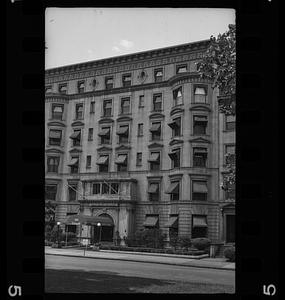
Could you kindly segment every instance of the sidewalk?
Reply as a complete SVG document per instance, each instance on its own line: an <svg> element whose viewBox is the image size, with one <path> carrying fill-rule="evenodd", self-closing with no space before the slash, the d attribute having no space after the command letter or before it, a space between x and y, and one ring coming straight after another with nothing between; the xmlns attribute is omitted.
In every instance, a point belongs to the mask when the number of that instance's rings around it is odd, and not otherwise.
<svg viewBox="0 0 285 300"><path fill-rule="evenodd" d="M79 249L59 249L45 246L45 255L57 255L79 257L85 257L97 259L121 260L128 261L143 262L165 264L194 267L203 268L219 269L228 270L235 270L235 263L227 262L225 258L212 258L206 257L198 259L183 255L162 254L156 253L129 252L125 251L103 250L98 251Z"/></svg>

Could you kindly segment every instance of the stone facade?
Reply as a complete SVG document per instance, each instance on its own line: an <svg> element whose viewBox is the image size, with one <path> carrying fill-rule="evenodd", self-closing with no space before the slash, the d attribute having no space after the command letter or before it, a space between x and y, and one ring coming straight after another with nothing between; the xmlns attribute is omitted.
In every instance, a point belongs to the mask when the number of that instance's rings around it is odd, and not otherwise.
<svg viewBox="0 0 285 300"><path fill-rule="evenodd" d="M171 216L177 216L179 235L193 235L193 227L206 227L205 233L212 241L224 240L222 210L225 196L219 187L223 170L222 157L226 143L234 143L233 133L224 132L223 117L219 114L217 101L218 91L212 88L208 80L199 78L195 65L203 56L208 40L194 43L181 45L47 70L46 75L45 113L46 127L46 184L53 193L49 193L57 203L56 219L64 223L68 214L80 213L93 216L108 215L113 221L113 238L117 231L121 238L132 235L136 230L143 228L148 217L154 216L158 220L156 225L168 235L170 228L167 224ZM93 229L83 226L82 234L92 239Z"/></svg>

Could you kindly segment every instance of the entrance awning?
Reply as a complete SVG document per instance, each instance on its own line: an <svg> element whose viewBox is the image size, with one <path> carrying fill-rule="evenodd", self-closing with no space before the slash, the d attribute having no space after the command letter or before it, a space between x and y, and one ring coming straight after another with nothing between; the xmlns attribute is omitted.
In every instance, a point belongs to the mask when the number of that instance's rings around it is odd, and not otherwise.
<svg viewBox="0 0 285 300"><path fill-rule="evenodd" d="M114 226L114 225L111 219L103 217L85 216L87 215L78 214L80 215L72 215L67 217L64 223L67 225L85 224L86 225L96 225L101 222L101 226Z"/></svg>
<svg viewBox="0 0 285 300"><path fill-rule="evenodd" d="M169 227L176 228L178 227L178 217L176 216L172 216L174 217L170 217L168 221L165 225L165 227Z"/></svg>
<svg viewBox="0 0 285 300"><path fill-rule="evenodd" d="M148 227L154 227L156 226L158 221L158 217L154 216L148 216L150 217L146 217L146 219L144 223L143 222L143 226Z"/></svg>
<svg viewBox="0 0 285 300"><path fill-rule="evenodd" d="M207 227L206 216L193 216L193 227Z"/></svg>

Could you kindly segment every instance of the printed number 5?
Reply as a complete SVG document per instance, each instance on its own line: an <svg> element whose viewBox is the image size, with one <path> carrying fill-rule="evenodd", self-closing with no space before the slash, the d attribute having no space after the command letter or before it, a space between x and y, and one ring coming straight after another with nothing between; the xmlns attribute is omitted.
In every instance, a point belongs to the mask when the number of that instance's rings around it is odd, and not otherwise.
<svg viewBox="0 0 285 300"><path fill-rule="evenodd" d="M265 285L263 285L263 294L270 296L271 296L275 295L276 291L276 289L274 285L272 284L271 284L267 286Z"/></svg>
<svg viewBox="0 0 285 300"><path fill-rule="evenodd" d="M11 297L13 297L17 295L21 296L21 286L19 286L11 285L10 287L9 285L8 292Z"/></svg>

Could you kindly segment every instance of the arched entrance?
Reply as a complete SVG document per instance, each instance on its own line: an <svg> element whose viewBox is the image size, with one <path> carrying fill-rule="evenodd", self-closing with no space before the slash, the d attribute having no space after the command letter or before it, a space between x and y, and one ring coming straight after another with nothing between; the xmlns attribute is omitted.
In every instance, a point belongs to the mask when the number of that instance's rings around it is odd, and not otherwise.
<svg viewBox="0 0 285 300"><path fill-rule="evenodd" d="M104 242L113 242L114 226L114 222L111 216L105 213L103 214L101 214L97 217L103 217L109 219L110 223L109 221L110 224L102 224L102 226L94 226L94 231L93 238L95 243L98 243L99 241Z"/></svg>

